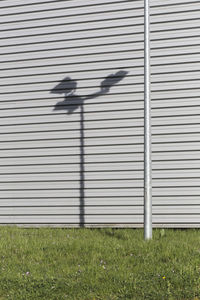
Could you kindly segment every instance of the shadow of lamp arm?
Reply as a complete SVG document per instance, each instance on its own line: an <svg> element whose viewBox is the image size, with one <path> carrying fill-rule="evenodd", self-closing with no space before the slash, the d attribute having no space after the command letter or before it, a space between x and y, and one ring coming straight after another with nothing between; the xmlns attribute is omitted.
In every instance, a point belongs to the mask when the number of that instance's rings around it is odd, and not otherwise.
<svg viewBox="0 0 200 300"><path fill-rule="evenodd" d="M89 95L83 96L76 95L75 92L77 86L77 82L73 80L69 77L66 77L64 80L51 90L51 93L58 94L65 94L65 98L64 101L60 101L55 105L54 110L66 110L68 114L72 114L80 105L82 105L85 100L94 99L101 96L108 94L112 86L113 86L122 80L128 73L129 72L125 71L121 70L113 74L108 75L105 79L101 82L99 91L96 92Z"/></svg>

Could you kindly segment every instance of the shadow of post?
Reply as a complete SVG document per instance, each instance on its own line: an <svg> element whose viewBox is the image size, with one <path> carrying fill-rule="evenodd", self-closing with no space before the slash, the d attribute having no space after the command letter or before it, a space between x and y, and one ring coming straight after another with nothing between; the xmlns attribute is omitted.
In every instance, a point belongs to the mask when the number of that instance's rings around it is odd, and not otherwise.
<svg viewBox="0 0 200 300"><path fill-rule="evenodd" d="M64 94L64 100L57 103L54 108L54 111L59 110L65 110L70 116L73 112L80 107L80 191L79 196L80 194L79 209L79 226L84 228L85 222L85 148L85 143L84 145L85 140L84 119L84 101L87 100L94 99L101 96L109 93L110 88L122 80L129 72L121 70L109 75L101 82L99 90L95 93L85 96L80 96L75 94L77 86L77 82L69 77L64 78L62 81L51 90L51 93L56 94Z"/></svg>

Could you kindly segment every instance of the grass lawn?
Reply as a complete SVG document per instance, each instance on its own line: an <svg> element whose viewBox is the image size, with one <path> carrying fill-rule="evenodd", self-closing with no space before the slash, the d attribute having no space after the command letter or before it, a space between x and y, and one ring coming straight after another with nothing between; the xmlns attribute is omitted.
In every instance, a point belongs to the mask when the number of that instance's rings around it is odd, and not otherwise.
<svg viewBox="0 0 200 300"><path fill-rule="evenodd" d="M100 299L104 300L125 299L180 300L187 299L200 300L200 230L154 230L154 240L147 242L143 242L143 230L127 229L51 229L47 228L39 229L23 229L12 227L0 227L0 300L5 299L35 299L54 299L95 300Z"/></svg>

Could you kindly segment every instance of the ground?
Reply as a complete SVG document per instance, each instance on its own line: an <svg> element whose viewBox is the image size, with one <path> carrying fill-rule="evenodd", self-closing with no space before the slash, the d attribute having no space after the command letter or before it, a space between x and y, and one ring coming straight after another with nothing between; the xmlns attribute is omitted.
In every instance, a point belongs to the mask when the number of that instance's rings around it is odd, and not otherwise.
<svg viewBox="0 0 200 300"><path fill-rule="evenodd" d="M153 241L143 241L143 229L137 229L44 229L25 229L13 227L1 227L0 232L0 299L21 299L28 300L47 299L100 300L129 299L138 300L143 299L166 300L200 300L200 230L171 230L156 229L153 233Z"/></svg>

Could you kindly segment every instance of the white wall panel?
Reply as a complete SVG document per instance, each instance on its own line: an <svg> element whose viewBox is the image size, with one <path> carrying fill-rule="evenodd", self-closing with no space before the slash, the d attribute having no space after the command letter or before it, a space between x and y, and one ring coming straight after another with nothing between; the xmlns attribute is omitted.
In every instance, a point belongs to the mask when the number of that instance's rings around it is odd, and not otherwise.
<svg viewBox="0 0 200 300"><path fill-rule="evenodd" d="M0 224L20 224L30 226L40 225L80 226L82 222L86 226L143 226L143 148L144 48L144 0L115 0L84 0L59 1L51 0L33 0L28 2L24 0L9 0L0 2L0 98L0 192ZM173 2L168 0L152 0L151 5L152 108L153 206L153 226L170 227L200 227L200 102L200 64L199 19L200 5L199 1L177 0ZM53 110L56 104L64 100L64 93L50 93L67 76L77 82L76 90L71 98L67 97L65 109ZM106 81L110 88L99 96L83 101L90 95L100 91L102 80L120 70L129 72L124 79L112 86L112 82ZM67 112L71 106L76 104L73 110Z"/></svg>

